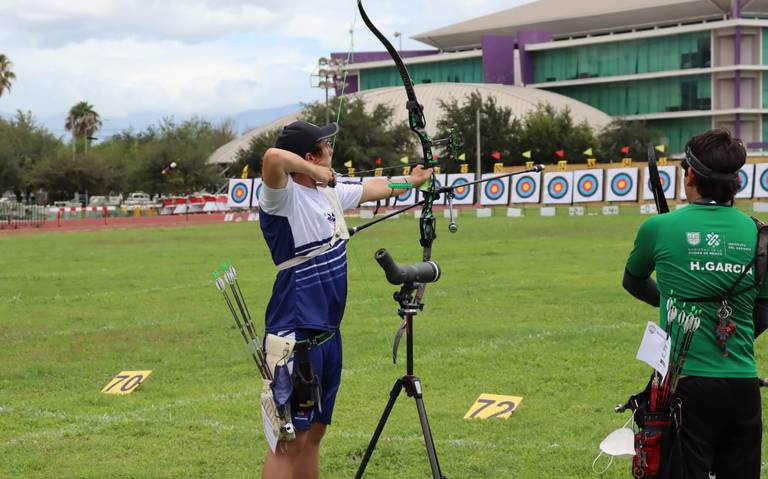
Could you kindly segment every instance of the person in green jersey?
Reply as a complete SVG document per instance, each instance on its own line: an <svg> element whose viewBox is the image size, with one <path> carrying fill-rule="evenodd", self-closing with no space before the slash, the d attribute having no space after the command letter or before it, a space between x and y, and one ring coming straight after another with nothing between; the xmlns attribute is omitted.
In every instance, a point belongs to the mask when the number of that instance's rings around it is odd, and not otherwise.
<svg viewBox="0 0 768 479"><path fill-rule="evenodd" d="M712 130L689 139L681 166L685 177L684 186L689 205L670 213L651 217L641 225L626 265L623 285L633 296L655 307L666 303L669 297L676 299L676 306L688 312L695 306L703 310L700 326L694 335L675 395L681 407L682 418L669 459L664 468L665 477L706 478L711 470L719 478L759 479L761 460L761 402L754 351L755 325L766 321L766 288L759 288L752 266L756 251L757 227L751 218L732 206L734 197L740 187L738 172L745 162L746 153L742 143L723 130ZM733 313L724 320L717 314L724 296ZM660 307L660 325L666 329L666 311ZM656 282L650 277L655 270Z"/></svg>

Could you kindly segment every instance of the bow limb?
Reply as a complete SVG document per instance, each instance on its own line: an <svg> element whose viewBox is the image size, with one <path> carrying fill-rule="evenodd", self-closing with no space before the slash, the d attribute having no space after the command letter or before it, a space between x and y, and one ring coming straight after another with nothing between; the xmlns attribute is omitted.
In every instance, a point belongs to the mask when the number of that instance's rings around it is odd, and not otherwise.
<svg viewBox="0 0 768 479"><path fill-rule="evenodd" d="M657 213L660 214L669 213L669 208L666 199L664 189L662 185L657 165L655 149L652 145L648 147L648 164L649 180L657 209Z"/></svg>
<svg viewBox="0 0 768 479"><path fill-rule="evenodd" d="M358 7L361 17L368 28L381 42L393 60L402 80L408 100L406 106L408 111L409 127L419 138L423 156L422 163L425 168L430 168L437 162L433 160L432 153L433 142L426 131L426 121L422 105L418 102L411 77L400 55L391 43L378 29L372 22L365 11L361 0L358 0ZM435 231L435 219L432 209L434 199L436 195L434 173L429 186L421 191L424 197L420 221L420 243L423 249L423 260L428 262L431 258L431 252L432 244L436 236ZM424 292L422 287L419 292Z"/></svg>

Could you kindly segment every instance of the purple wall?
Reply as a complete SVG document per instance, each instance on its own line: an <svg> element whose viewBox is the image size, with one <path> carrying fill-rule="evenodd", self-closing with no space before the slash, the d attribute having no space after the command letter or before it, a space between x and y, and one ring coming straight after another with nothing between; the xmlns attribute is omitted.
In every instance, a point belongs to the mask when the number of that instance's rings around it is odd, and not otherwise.
<svg viewBox="0 0 768 479"><path fill-rule="evenodd" d="M526 46L530 44L549 42L553 38L550 33L542 31L520 31L518 34L518 46L520 54L521 72L522 80L523 84L527 85L535 82L533 59L531 54L526 51Z"/></svg>
<svg viewBox="0 0 768 479"><path fill-rule="evenodd" d="M507 36L482 35L481 40L482 57L484 81L485 83L514 85L514 57L515 41L514 37Z"/></svg>

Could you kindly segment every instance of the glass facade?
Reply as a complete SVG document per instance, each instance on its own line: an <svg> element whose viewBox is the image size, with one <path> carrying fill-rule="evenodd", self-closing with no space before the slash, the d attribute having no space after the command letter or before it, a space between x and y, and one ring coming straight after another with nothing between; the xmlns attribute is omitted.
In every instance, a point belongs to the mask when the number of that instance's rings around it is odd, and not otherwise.
<svg viewBox="0 0 768 479"><path fill-rule="evenodd" d="M762 141L764 142L768 142L768 114L764 114L762 117Z"/></svg>
<svg viewBox="0 0 768 479"><path fill-rule="evenodd" d="M450 61L407 65L407 68L414 84L445 82L470 83L484 83L482 57ZM360 71L360 90L365 90L382 87L401 86L402 81L398 70L393 66Z"/></svg>
<svg viewBox="0 0 768 479"><path fill-rule="evenodd" d="M662 132L666 139L670 154L680 153L683 152L685 145L690 138L712 128L712 121L710 117L701 117L697 118L685 118L665 120L658 120L648 121L647 125Z"/></svg>
<svg viewBox="0 0 768 479"><path fill-rule="evenodd" d="M697 32L688 34L652 38L629 41L590 45L553 50L534 52L535 83L610 76L627 75L693 68L703 68L711 66L711 32Z"/></svg>
<svg viewBox="0 0 768 479"><path fill-rule="evenodd" d="M629 115L696 110L709 110L711 106L711 80L709 74L685 77L665 78L646 80L575 86L550 88L548 90L579 100L601 110L610 115Z"/></svg>

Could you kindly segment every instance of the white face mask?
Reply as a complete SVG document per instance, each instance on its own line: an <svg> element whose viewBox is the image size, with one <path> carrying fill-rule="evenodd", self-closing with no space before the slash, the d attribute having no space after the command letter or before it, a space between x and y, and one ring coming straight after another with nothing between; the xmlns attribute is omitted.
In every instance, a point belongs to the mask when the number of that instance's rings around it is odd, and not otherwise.
<svg viewBox="0 0 768 479"><path fill-rule="evenodd" d="M593 471L598 474L604 473L612 463L614 457L629 459L635 456L634 431L627 427L634 417L630 417L624 426L610 433L600 444L601 451L595 459L592 464ZM598 460L604 453L612 457L606 466L602 471L598 471L594 468Z"/></svg>

